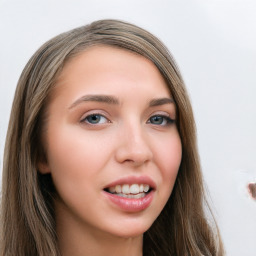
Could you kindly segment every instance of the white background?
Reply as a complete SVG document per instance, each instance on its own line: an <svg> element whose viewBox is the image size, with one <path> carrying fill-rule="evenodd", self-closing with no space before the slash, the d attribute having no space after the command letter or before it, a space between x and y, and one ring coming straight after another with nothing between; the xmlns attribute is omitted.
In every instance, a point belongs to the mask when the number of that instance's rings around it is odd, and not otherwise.
<svg viewBox="0 0 256 256"><path fill-rule="evenodd" d="M87 0L52 0L37 1L29 0L0 0L0 164L2 169L4 143L13 96L18 78L25 64L38 47L47 40L62 32L98 19L107 18L115 18L134 23L145 28L160 38L168 47L176 59L183 75L193 104L198 130L198 141L204 175L210 193L213 206L222 234L228 256L256 256L256 202L250 199L246 191L246 182L256 180L256 159L255 155L256 135L256 11L256 4L255 0L159 0L131 0L127 1L117 0Z"/></svg>

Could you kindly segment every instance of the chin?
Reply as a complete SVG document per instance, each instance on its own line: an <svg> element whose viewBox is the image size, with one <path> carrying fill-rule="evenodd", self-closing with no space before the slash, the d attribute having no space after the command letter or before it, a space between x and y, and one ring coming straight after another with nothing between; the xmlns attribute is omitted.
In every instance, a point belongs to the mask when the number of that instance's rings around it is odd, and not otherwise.
<svg viewBox="0 0 256 256"><path fill-rule="evenodd" d="M141 223L132 223L128 225L125 225L119 226L118 230L115 230L112 234L121 238L132 238L140 236L144 234L149 229L152 224L152 222L150 225L146 225Z"/></svg>

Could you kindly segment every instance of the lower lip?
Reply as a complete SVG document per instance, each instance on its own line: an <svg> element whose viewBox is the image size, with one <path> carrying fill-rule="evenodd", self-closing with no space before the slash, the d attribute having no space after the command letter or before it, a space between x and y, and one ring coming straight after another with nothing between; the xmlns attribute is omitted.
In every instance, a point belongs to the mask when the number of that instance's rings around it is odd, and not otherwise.
<svg viewBox="0 0 256 256"><path fill-rule="evenodd" d="M123 197L113 194L104 191L105 196L113 203L123 210L129 212L138 212L148 208L153 199L154 194L154 190L145 195L147 196L137 199L127 198Z"/></svg>

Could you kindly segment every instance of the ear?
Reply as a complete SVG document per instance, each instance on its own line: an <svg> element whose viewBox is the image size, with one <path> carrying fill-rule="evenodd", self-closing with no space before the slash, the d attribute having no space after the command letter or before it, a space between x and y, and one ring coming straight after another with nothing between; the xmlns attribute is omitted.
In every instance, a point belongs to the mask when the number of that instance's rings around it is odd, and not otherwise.
<svg viewBox="0 0 256 256"><path fill-rule="evenodd" d="M47 174L51 173L48 163L45 161L39 161L37 164L37 170L42 174Z"/></svg>

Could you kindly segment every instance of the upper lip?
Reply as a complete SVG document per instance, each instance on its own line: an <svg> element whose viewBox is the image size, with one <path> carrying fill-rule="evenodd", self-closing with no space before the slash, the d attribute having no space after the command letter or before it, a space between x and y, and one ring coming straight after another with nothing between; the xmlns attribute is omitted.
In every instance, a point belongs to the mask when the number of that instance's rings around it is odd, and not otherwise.
<svg viewBox="0 0 256 256"><path fill-rule="evenodd" d="M135 184L148 184L152 190L156 188L156 184L150 177L146 176L128 176L126 177L121 178L107 185L105 188L113 187L117 185L122 185L126 184L130 185Z"/></svg>

